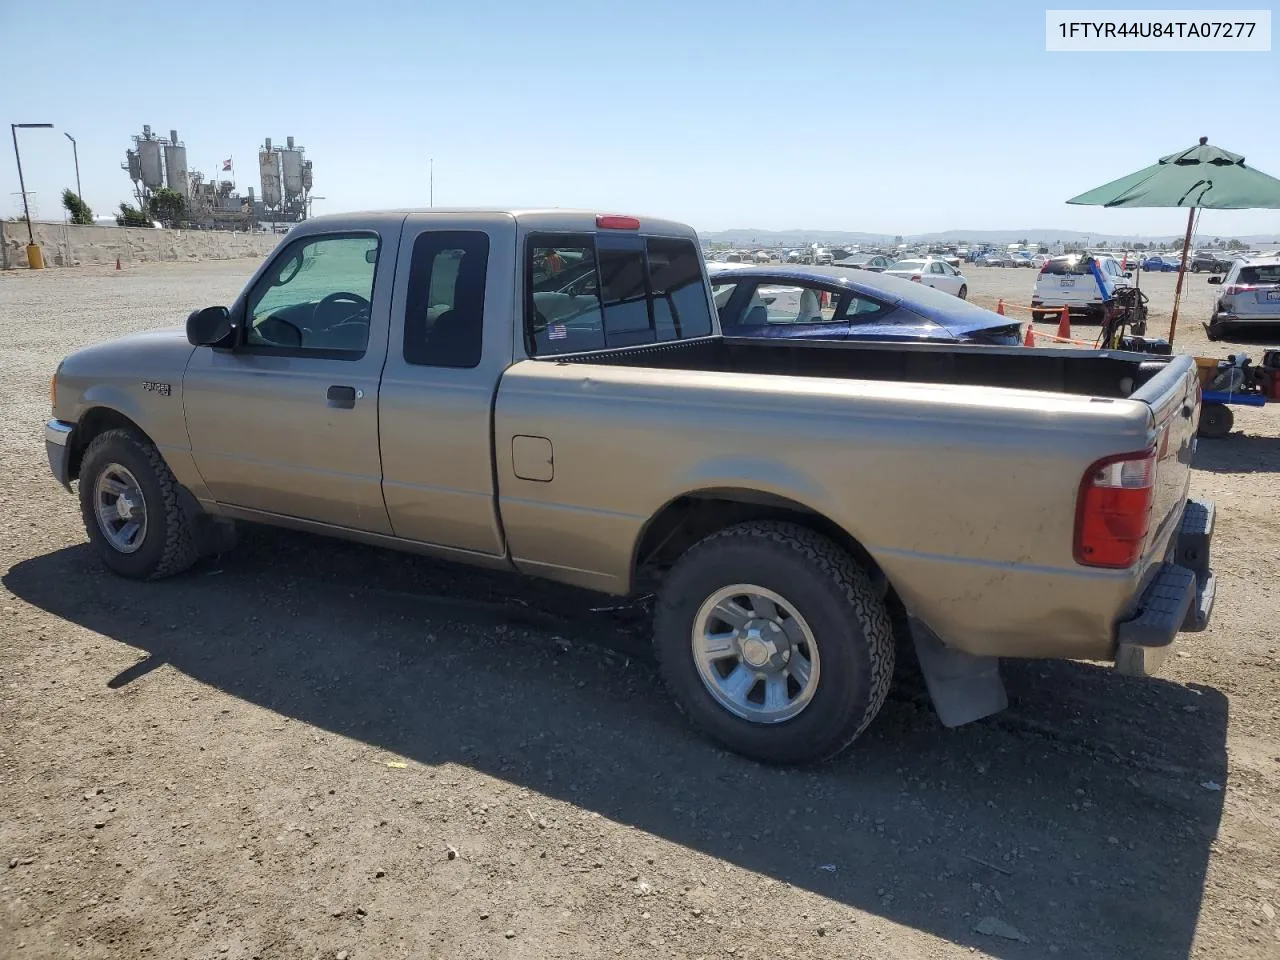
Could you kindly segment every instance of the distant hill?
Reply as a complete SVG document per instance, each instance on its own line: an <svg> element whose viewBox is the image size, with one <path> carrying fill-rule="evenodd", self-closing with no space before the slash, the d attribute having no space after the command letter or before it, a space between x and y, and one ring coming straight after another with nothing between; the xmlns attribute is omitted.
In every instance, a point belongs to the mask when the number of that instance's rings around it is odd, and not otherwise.
<svg viewBox="0 0 1280 960"><path fill-rule="evenodd" d="M954 242L959 240L1000 244L1013 243L1025 239L1031 242L1051 243L1080 240L1088 236L1090 244L1105 245L1138 241L1146 243L1177 242L1182 240L1183 234L1156 235L1124 234L1041 228L1029 228L1018 230L952 230L902 236L902 242ZM727 243L739 246L795 246L814 242L840 245L893 243L894 235L847 231L796 229L779 231L747 228L737 228L720 231L700 231L699 236L706 242ZM1248 235L1234 238L1248 244L1280 242L1280 235ZM1203 244L1221 235L1224 240L1232 237L1216 234L1198 234L1197 242Z"/></svg>

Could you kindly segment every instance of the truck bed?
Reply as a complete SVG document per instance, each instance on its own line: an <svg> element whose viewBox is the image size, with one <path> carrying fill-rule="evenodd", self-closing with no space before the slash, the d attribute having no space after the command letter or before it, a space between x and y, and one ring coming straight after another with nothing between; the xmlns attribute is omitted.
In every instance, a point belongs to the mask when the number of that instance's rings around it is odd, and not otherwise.
<svg viewBox="0 0 1280 960"><path fill-rule="evenodd" d="M558 356L553 361L677 370L687 370L998 387L1120 399L1154 400L1170 386L1154 380L1162 373L1175 377L1170 358L1106 350L1034 350L1010 347L823 341L787 341L718 337Z"/></svg>

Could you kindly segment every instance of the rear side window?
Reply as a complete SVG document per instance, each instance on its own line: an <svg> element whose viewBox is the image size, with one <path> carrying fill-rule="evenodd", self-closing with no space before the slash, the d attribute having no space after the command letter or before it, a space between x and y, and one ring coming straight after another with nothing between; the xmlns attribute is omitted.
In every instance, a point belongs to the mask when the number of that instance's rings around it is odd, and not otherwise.
<svg viewBox="0 0 1280 960"><path fill-rule="evenodd" d="M421 233L415 241L411 265L405 316L403 355L406 362L415 365L456 368L475 368L481 360L485 284L489 243L487 234L476 231L437 231Z"/></svg>
<svg viewBox="0 0 1280 960"><path fill-rule="evenodd" d="M595 235L541 235L531 236L527 251L526 343L531 356L543 356L682 339L710 335L712 326L697 247L691 241L667 238L611 238L598 244Z"/></svg>

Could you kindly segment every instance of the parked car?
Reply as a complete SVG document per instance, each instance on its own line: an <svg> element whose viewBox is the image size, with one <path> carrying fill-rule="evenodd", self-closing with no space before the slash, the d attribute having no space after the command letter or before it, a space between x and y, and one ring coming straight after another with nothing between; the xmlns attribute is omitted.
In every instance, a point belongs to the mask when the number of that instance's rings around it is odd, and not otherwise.
<svg viewBox="0 0 1280 960"><path fill-rule="evenodd" d="M883 273L887 276L895 276L936 288L965 300L968 294L967 278L954 267L939 258L929 258L899 260L885 269Z"/></svg>
<svg viewBox="0 0 1280 960"><path fill-rule="evenodd" d="M725 336L836 340L852 339L1019 345L1021 331L1018 322L889 273L854 272L836 267L779 267L727 270L709 264L708 271L721 326Z"/></svg>
<svg viewBox="0 0 1280 960"><path fill-rule="evenodd" d="M1208 278L1208 283L1223 286L1207 329L1207 334L1210 340L1219 340L1226 334L1244 326L1280 324L1280 261L1275 258L1237 260L1224 277L1215 276Z"/></svg>
<svg viewBox="0 0 1280 960"><path fill-rule="evenodd" d="M792 264L797 264L801 262L802 258L801 252L797 250L791 250L786 253L785 262Z"/></svg>
<svg viewBox="0 0 1280 960"><path fill-rule="evenodd" d="M1143 260L1141 266L1144 271L1153 272L1176 272L1178 269L1178 259L1169 254L1163 254L1159 255L1150 255Z"/></svg>
<svg viewBox="0 0 1280 960"><path fill-rule="evenodd" d="M1213 251L1198 251L1194 255L1188 268L1193 272L1198 273L1203 271L1217 273L1225 273L1234 265L1234 261L1225 254L1221 254Z"/></svg>
<svg viewBox="0 0 1280 960"><path fill-rule="evenodd" d="M894 262L891 258L881 255L856 254L842 260L838 260L832 265L841 267L862 269L874 272L882 272Z"/></svg>
<svg viewBox="0 0 1280 960"><path fill-rule="evenodd" d="M1001 252L992 252L984 256L980 262L983 266L994 267L1015 267L1016 263L1011 255Z"/></svg>
<svg viewBox="0 0 1280 960"><path fill-rule="evenodd" d="M1022 253L1015 253L1012 257L1015 267L1022 267L1031 268L1033 265L1033 259L1031 255L1024 252Z"/></svg>
<svg viewBox="0 0 1280 960"><path fill-rule="evenodd" d="M1037 254L1031 257L1031 266L1038 270L1051 258L1045 254Z"/></svg>
<svg viewBox="0 0 1280 960"><path fill-rule="evenodd" d="M1114 305L1116 288L1130 286L1131 272L1121 270L1120 264L1111 256L1071 254L1048 258L1038 272L1031 299L1033 320L1038 322L1052 318L1063 305L1067 306L1071 316L1093 322L1102 322Z"/></svg>
<svg viewBox="0 0 1280 960"><path fill-rule="evenodd" d="M1180 629L1202 629L1210 614L1212 506L1186 499L1200 398L1194 359L1069 351L935 344L778 341L722 337L693 228L669 221L566 211L434 211L325 215L295 225L230 306L194 310L181 328L130 335L72 353L54 371L45 441L52 476L76 495L92 550L114 574L142 581L171 576L230 546L235 521L265 523L549 579L616 595L657 593L652 642L664 683L694 725L728 748L770 763L813 761L836 754L866 730L887 697L898 649L919 650L919 662L943 723L954 726L1004 709L997 656L1110 660L1121 673L1147 676L1160 667ZM130 617L147 618L146 594L128 590ZM566 294L563 264L598 265L578 273Z"/></svg>

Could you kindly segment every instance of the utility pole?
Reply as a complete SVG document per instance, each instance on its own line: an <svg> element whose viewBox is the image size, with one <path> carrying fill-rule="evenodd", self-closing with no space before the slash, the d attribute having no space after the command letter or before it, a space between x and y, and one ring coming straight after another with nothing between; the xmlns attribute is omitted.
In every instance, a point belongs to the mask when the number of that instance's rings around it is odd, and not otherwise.
<svg viewBox="0 0 1280 960"><path fill-rule="evenodd" d="M429 161L429 206L434 207L434 161L432 157Z"/></svg>
<svg viewBox="0 0 1280 960"><path fill-rule="evenodd" d="M24 179L21 164L16 132L17 128L52 128L53 124L49 123L31 124L19 124L11 123L11 130L20 182L20 188L23 198L24 212L29 234L29 243L27 248L28 264L31 269L43 269L43 257L39 246L35 243Z"/></svg>
<svg viewBox="0 0 1280 960"><path fill-rule="evenodd" d="M73 147L73 155L75 167L77 190L77 195L83 202L83 195L81 191L80 175L78 165L78 151L76 141L74 137L64 131L64 135L69 139Z"/></svg>

